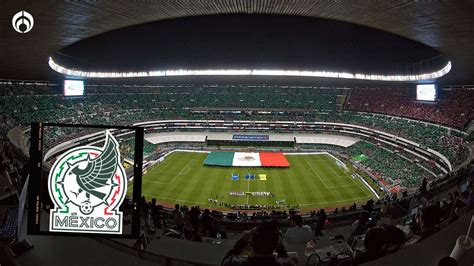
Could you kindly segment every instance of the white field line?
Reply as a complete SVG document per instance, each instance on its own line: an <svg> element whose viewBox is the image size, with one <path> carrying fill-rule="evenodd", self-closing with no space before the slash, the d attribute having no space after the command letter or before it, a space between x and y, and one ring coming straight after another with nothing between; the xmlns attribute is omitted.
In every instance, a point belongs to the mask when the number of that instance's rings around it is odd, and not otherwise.
<svg viewBox="0 0 474 266"><path fill-rule="evenodd" d="M336 157L330 153L327 153L327 155L331 157L335 160L339 162L341 164L345 166L343 167L347 167L347 165Z"/></svg>
<svg viewBox="0 0 474 266"><path fill-rule="evenodd" d="M308 161L304 161L306 162L314 174L312 174L314 177L316 173L316 177L321 181L326 189L335 189L345 187L350 187L358 185L356 184L347 185L335 186L328 186L320 176L317 172L311 165ZM338 177L340 177L339 175Z"/></svg>
<svg viewBox="0 0 474 266"><path fill-rule="evenodd" d="M185 167L183 167L179 173L168 183L171 184L175 181L178 176L186 174L190 172L191 170L190 166L188 165L190 164L196 159L194 158L186 164ZM186 168L187 172L183 173L184 168L185 170Z"/></svg>
<svg viewBox="0 0 474 266"><path fill-rule="evenodd" d="M329 165L329 169L333 172L335 176L339 176L339 174L335 171L333 169L333 164L332 166L333 162L328 157L324 157L332 163L328 164ZM349 179L353 180L351 181L355 183L352 178Z"/></svg>
<svg viewBox="0 0 474 266"><path fill-rule="evenodd" d="M329 154L326 152L289 152L287 153L282 153L285 155L314 155L325 154Z"/></svg>
<svg viewBox="0 0 474 266"><path fill-rule="evenodd" d="M147 180L143 179L142 182L154 183L161 184L171 184L168 182L163 182L157 181Z"/></svg>
<svg viewBox="0 0 474 266"><path fill-rule="evenodd" d="M163 167L162 169L157 169L157 174L158 174L165 171L167 168L168 166L169 168L170 163L166 163ZM151 166L151 171L153 171L156 165L157 166L159 164L163 165L164 160L160 162L158 162L156 163Z"/></svg>
<svg viewBox="0 0 474 266"><path fill-rule="evenodd" d="M163 182L150 180L144 179L141 181L154 183L161 184L171 184L175 181L178 176L186 174L190 172L191 170L190 166L188 165L191 163L195 160L195 158L191 160L180 170L180 171L171 181L167 182ZM186 169L187 172L184 172L182 171Z"/></svg>
<svg viewBox="0 0 474 266"><path fill-rule="evenodd" d="M380 199L380 197L376 192L367 182L363 177L358 178L363 182L368 189L375 195L377 199Z"/></svg>
<svg viewBox="0 0 474 266"><path fill-rule="evenodd" d="M212 151L195 150L187 150L181 149L177 149L172 151L181 152L185 152L200 153L211 153Z"/></svg>
<svg viewBox="0 0 474 266"><path fill-rule="evenodd" d="M348 176L349 175L344 175L349 179L356 185L357 185L357 184L354 179ZM332 169L332 166L333 165L329 164L329 168L335 175L339 175ZM370 193L367 193L367 191L360 189L368 196L370 196ZM327 160L331 161L330 159ZM377 196L378 198L378 195Z"/></svg>
<svg viewBox="0 0 474 266"><path fill-rule="evenodd" d="M312 171L321 182L322 182L326 189L335 189L345 187L357 186L357 183L351 178L347 175L339 175L333 170L331 164L329 167L332 172L338 177L345 176L351 180L354 184L350 185L336 186L328 186L311 165L307 160L306 162ZM178 176L188 173L191 169L189 166L189 164L196 159L192 159L192 160L186 164L176 176L169 182L164 182L148 180L143 179L142 181L147 182L162 184L169 184L173 183ZM347 202L365 199L370 195L344 200L321 202L305 204L301 204L298 206L307 206L324 205L334 203ZM159 196L150 194L142 193L144 195L153 197L158 199L171 200L179 202L192 202L205 205L209 203L203 202L193 201ZM286 155L315 155L319 154L324 155L329 155L333 157L332 155L326 152L304 152L300 153L283 153ZM175 152L186 152L205 153L209 153L210 151L181 150L180 150L173 150L161 158L163 159L168 156ZM361 180L374 194L378 198L380 198L370 185L362 178ZM246 180L248 181L248 192L250 189L250 180ZM249 201L249 196L247 194L247 205ZM324 164L317 163L314 165L322 165ZM186 168L187 172L183 173ZM325 163L324 166L328 166Z"/></svg>
<svg viewBox="0 0 474 266"><path fill-rule="evenodd" d="M157 160L153 161L150 161L150 167L154 167L154 165L158 163L163 162L166 158L167 157L176 152L186 152L203 153L209 153L212 151L208 151L192 150L185 150L177 149L168 152Z"/></svg>
<svg viewBox="0 0 474 266"><path fill-rule="evenodd" d="M325 183L324 181L314 169L308 161L305 161L313 172L314 172L315 175L316 173L317 178L321 181L326 189L328 189L328 187Z"/></svg>

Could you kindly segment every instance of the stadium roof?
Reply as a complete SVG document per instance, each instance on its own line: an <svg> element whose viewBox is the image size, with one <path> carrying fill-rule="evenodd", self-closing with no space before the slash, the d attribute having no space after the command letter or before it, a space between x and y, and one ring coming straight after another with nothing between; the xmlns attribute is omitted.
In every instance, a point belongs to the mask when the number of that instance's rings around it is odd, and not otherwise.
<svg viewBox="0 0 474 266"><path fill-rule="evenodd" d="M67 46L95 35L129 26L165 19L202 15L239 13L252 14L277 14L326 18L359 24L399 35L419 42L434 48L444 54L453 64L452 71L440 79L443 83L458 84L472 83L474 79L474 20L474 3L470 1L449 2L441 1L427 3L406 1L276 1L272 0L254 1L224 1L218 0L206 1L178 0L170 1L142 2L130 1L126 2L106 1L91 2L87 1L39 1L7 0L0 2L0 63L0 78L13 79L28 79L47 80L61 77L48 67L48 57ZM34 29L26 34L19 34L11 27L11 17L20 10L25 10L31 13L35 20Z"/></svg>

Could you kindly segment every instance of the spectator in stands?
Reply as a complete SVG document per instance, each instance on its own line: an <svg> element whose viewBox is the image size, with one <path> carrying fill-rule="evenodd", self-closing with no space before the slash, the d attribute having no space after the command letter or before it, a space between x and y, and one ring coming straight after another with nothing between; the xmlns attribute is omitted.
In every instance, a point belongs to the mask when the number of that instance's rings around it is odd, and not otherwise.
<svg viewBox="0 0 474 266"><path fill-rule="evenodd" d="M385 230L387 234L387 253L392 253L396 251L401 248L404 243L405 243L406 239L405 233L402 230L395 226L391 225L382 225L382 226Z"/></svg>
<svg viewBox="0 0 474 266"><path fill-rule="evenodd" d="M373 206L374 204L374 200L372 199L370 199L366 202L366 206L365 204L364 209L368 211L368 212L372 211Z"/></svg>
<svg viewBox="0 0 474 266"><path fill-rule="evenodd" d="M267 266L295 265L295 262L289 258L284 246L280 240L280 235L277 223L275 222L262 222L258 227L243 233L241 238L237 241L232 250L229 251L225 256L221 265L228 266L232 266L237 265L242 266L246 265L257 266L263 265ZM246 247L250 247L251 251L251 256L241 256ZM275 258L272 253L277 252L277 257Z"/></svg>
<svg viewBox="0 0 474 266"><path fill-rule="evenodd" d="M319 214L319 216L318 220L316 224L315 233L315 237L322 237L323 235L322 230L324 229L327 219L327 214L326 214L324 209L320 209Z"/></svg>
<svg viewBox="0 0 474 266"><path fill-rule="evenodd" d="M202 232L201 232L203 236L214 237L216 233L214 227L214 218L210 215L210 211L209 209L205 209L201 218L201 224Z"/></svg>
<svg viewBox="0 0 474 266"><path fill-rule="evenodd" d="M437 225L439 222L440 218L439 216L440 212L439 207L434 205L430 205L423 208L420 218L419 225L420 223L420 231L416 233L420 236L420 240L424 239L432 235L440 230L438 226Z"/></svg>
<svg viewBox="0 0 474 266"><path fill-rule="evenodd" d="M312 232L310 226L306 225L303 225L303 220L301 216L300 215L296 215L290 218L290 226L291 226L287 231L285 235L285 240L290 244L302 244L307 242L312 239Z"/></svg>
<svg viewBox="0 0 474 266"><path fill-rule="evenodd" d="M149 206L146 200L145 196L142 196L141 201L141 211L144 218L144 221L147 229L149 228L149 224L148 220L149 216Z"/></svg>
<svg viewBox="0 0 474 266"><path fill-rule="evenodd" d="M173 210L173 218L177 228L177 230L181 232L183 230L184 226L184 222L183 213L181 212L179 204L176 204L175 206L175 210Z"/></svg>
<svg viewBox="0 0 474 266"><path fill-rule="evenodd" d="M183 236L185 240L188 240L198 242L202 242L202 237L197 231L192 228L184 228L183 232Z"/></svg>
<svg viewBox="0 0 474 266"><path fill-rule="evenodd" d="M356 255L354 262L356 264L367 262L381 257L387 254L396 251L404 243L405 239L405 235L401 230L394 226L389 226L385 225L383 226L377 226L370 228L367 232L365 236L364 243L365 251L362 253Z"/></svg>
<svg viewBox="0 0 474 266"><path fill-rule="evenodd" d="M354 201L353 205L350 206L349 210L351 211L356 210L357 206L355 202Z"/></svg>
<svg viewBox="0 0 474 266"><path fill-rule="evenodd" d="M129 200L128 196L125 196L124 200L121 206L120 205L120 210L123 211L124 217L128 216L132 211L131 208L130 198ZM124 221L125 223L125 220Z"/></svg>
<svg viewBox="0 0 474 266"><path fill-rule="evenodd" d="M189 219L194 231L198 231L199 225L199 216L201 212L199 208L199 206L195 206L197 207L191 207L191 209L189 213Z"/></svg>
<svg viewBox="0 0 474 266"><path fill-rule="evenodd" d="M374 227L369 230L365 236L364 242L365 252L357 255L354 260L354 264L357 265L360 263L368 262L369 261L381 257L385 255L387 234L383 227Z"/></svg>
<svg viewBox="0 0 474 266"><path fill-rule="evenodd" d="M154 227L157 228L161 228L161 222L160 217L161 215L160 210L160 206L157 205L157 202L155 198L153 198L150 206L151 212L151 218L153 222Z"/></svg>
<svg viewBox="0 0 474 266"><path fill-rule="evenodd" d="M357 220L352 223L348 238L348 240L347 238L349 244L352 244L353 241L355 236L360 235L365 233L367 229L367 225L369 220L369 212L365 211L361 212Z"/></svg>
<svg viewBox="0 0 474 266"><path fill-rule="evenodd" d="M422 183L420 187L420 192L423 197L426 194L427 190L427 179L425 178L423 178Z"/></svg>

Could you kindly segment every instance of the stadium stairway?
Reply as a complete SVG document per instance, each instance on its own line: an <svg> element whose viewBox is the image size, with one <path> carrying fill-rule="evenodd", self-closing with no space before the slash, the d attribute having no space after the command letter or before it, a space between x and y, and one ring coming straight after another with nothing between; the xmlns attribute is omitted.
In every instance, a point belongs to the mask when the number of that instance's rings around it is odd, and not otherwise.
<svg viewBox="0 0 474 266"><path fill-rule="evenodd" d="M338 95L337 98L337 104L339 108L338 112L339 111L343 111L345 109L346 103L350 101L351 94L352 90L344 90L344 93L342 95Z"/></svg>

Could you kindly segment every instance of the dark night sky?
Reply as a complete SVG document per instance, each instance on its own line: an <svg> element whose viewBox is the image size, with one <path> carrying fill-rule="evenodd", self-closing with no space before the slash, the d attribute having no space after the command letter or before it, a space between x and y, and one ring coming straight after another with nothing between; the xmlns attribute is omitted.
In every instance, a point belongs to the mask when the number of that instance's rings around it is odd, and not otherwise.
<svg viewBox="0 0 474 266"><path fill-rule="evenodd" d="M385 32L353 24L329 20L301 17L250 15L227 15L223 16L211 16L191 17L154 22L116 30L83 40L64 49L53 57L58 61L66 65L97 71L130 71L172 69L237 68L319 70L328 70L385 74L397 72L397 63L402 74L406 71L405 65L439 55L438 51L413 41Z"/></svg>

